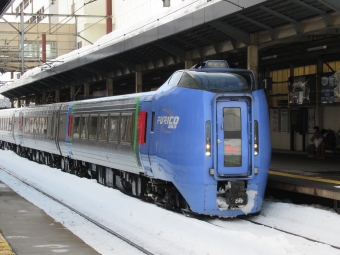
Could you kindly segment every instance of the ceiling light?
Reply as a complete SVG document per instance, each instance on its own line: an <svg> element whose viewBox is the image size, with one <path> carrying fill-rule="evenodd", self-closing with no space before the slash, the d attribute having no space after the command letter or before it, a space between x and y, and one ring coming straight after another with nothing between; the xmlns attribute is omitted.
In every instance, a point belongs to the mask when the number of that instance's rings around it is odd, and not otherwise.
<svg viewBox="0 0 340 255"><path fill-rule="evenodd" d="M263 57L262 60L274 59L277 58L277 55L273 55L271 56Z"/></svg>
<svg viewBox="0 0 340 255"><path fill-rule="evenodd" d="M322 50L327 49L327 45L322 45L324 46L320 46L309 48L308 47L307 51L311 51Z"/></svg>

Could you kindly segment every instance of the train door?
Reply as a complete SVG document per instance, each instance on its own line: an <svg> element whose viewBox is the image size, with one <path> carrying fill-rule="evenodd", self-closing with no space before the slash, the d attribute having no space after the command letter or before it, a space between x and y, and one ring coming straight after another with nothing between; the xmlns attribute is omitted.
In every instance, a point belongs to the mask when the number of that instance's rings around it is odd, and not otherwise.
<svg viewBox="0 0 340 255"><path fill-rule="evenodd" d="M218 101L217 104L217 171L218 175L231 176L247 176L250 172L250 166L251 162L250 158L251 152L251 141L249 124L251 119L250 116L249 105L247 101Z"/></svg>
<svg viewBox="0 0 340 255"><path fill-rule="evenodd" d="M154 126L154 117L155 113L153 112L152 111L152 97L146 97L144 100L143 105L141 109L141 111L145 111L147 112L146 119L146 125L145 136L146 134L145 144L141 145L140 146L140 154L141 162L145 171L146 176L153 176L153 173L151 168L150 157L150 147L152 143L153 138Z"/></svg>
<svg viewBox="0 0 340 255"><path fill-rule="evenodd" d="M58 131L59 129L59 114L61 106L55 106L57 107L53 109L53 111L51 123L51 142L55 145L53 145L60 154L61 154L58 137L59 133Z"/></svg>

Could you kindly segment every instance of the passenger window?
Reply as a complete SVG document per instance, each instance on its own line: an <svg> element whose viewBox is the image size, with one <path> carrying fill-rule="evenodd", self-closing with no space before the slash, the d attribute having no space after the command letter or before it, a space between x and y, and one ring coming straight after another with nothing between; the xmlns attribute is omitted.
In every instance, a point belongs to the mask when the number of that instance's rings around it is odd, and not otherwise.
<svg viewBox="0 0 340 255"><path fill-rule="evenodd" d="M89 139L92 140L97 140L97 128L98 116L94 115L96 116L91 115L90 117L89 124Z"/></svg>
<svg viewBox="0 0 340 255"><path fill-rule="evenodd" d="M103 116L105 115L99 117L98 129L99 139L99 140L103 141L107 141L107 136L108 128L107 130L108 124L108 116Z"/></svg>
<svg viewBox="0 0 340 255"><path fill-rule="evenodd" d="M23 117L22 115L20 116L19 117L19 124L18 122L19 126L18 124L18 129L21 134L22 131Z"/></svg>
<svg viewBox="0 0 340 255"><path fill-rule="evenodd" d="M34 120L33 128L33 132L34 134L38 133L38 118L33 118Z"/></svg>
<svg viewBox="0 0 340 255"><path fill-rule="evenodd" d="M82 116L81 119L81 139L88 139L89 136L88 135L89 131L88 133L88 123L89 117L87 116Z"/></svg>
<svg viewBox="0 0 340 255"><path fill-rule="evenodd" d="M33 134L34 132L34 118L30 118L30 133Z"/></svg>
<svg viewBox="0 0 340 255"><path fill-rule="evenodd" d="M193 77L191 77L188 73L184 73L178 85L178 86L182 87L193 88L198 89L199 87L197 83L196 82Z"/></svg>
<svg viewBox="0 0 340 255"><path fill-rule="evenodd" d="M29 133L29 118L26 118L25 116L25 128L24 129L25 133ZM10 125L10 123L8 124ZM10 128L10 126L8 127ZM9 128L8 130L10 130Z"/></svg>
<svg viewBox="0 0 340 255"><path fill-rule="evenodd" d="M46 126L48 127L48 131L47 129L47 135L50 136L52 135L52 132L51 132L53 124L52 123L52 117L50 114L47 119L49 121L47 122L51 124Z"/></svg>
<svg viewBox="0 0 340 255"><path fill-rule="evenodd" d="M42 134L47 135L47 119L46 117L42 117L40 121L40 122L41 129L40 130Z"/></svg>
<svg viewBox="0 0 340 255"><path fill-rule="evenodd" d="M109 129L109 141L118 141L119 127L119 116L111 116L110 114Z"/></svg>
<svg viewBox="0 0 340 255"><path fill-rule="evenodd" d="M132 138L131 134L132 128L132 115L122 115L121 119L120 128L120 141L126 143L131 143Z"/></svg>
<svg viewBox="0 0 340 255"><path fill-rule="evenodd" d="M12 118L10 116L9 121L9 131L13 130L12 129Z"/></svg>
<svg viewBox="0 0 340 255"><path fill-rule="evenodd" d="M174 73L171 77L168 84L171 86L176 86L181 78L183 73L182 71L178 71Z"/></svg>
<svg viewBox="0 0 340 255"><path fill-rule="evenodd" d="M79 116L75 116L73 119L73 131L72 138L75 139L79 139L80 129L80 118Z"/></svg>

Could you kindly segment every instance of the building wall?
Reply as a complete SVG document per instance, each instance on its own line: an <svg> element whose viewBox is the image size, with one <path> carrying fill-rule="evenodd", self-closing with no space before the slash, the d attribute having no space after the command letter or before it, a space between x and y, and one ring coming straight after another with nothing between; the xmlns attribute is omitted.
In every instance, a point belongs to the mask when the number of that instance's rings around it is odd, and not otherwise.
<svg viewBox="0 0 340 255"><path fill-rule="evenodd" d="M68 24L60 26L55 26L52 30L48 30L48 25L43 23L35 24L34 26L25 23L25 31L24 35L25 39L25 60L26 70L32 67L43 64L39 60L42 56L41 47L42 33L46 31L46 42L55 44L55 49L52 49L53 57L54 58L72 51L76 49L75 26L74 24ZM0 40L0 55L5 56L0 58L0 61L6 62L8 66L18 67L19 71L21 65L19 57L21 56L20 46L21 42L21 38L17 33L13 31L13 26L19 30L20 30L20 23L11 22L12 27L7 23L1 23ZM35 45L35 47L30 47L26 45L26 43Z"/></svg>
<svg viewBox="0 0 340 255"><path fill-rule="evenodd" d="M268 104L270 109L271 136L272 142L272 148L275 149L290 150L291 146L290 142L291 136L291 132L294 132L294 149L298 151L303 151L303 135L296 131L290 130L290 123L288 123L288 128L287 132L281 130L281 110L288 110L288 114L293 106L279 104L279 100L289 100L288 95L288 79L290 76L290 69L285 69L283 70L278 70L270 72L273 82L273 87L270 93ZM340 103L326 104L322 104L320 101L320 88L316 87L316 90L310 92L316 94L316 101L311 101L309 105L295 106L296 107L302 107L307 109L314 109L315 115L314 123L322 129L331 129L336 131L340 130L340 120L339 116L340 108ZM299 76L313 74L317 74L317 79L319 78L317 72L317 65L308 65L310 66L295 67L293 71L295 76ZM323 66L323 71L324 73L336 71L340 71L340 61L329 62L330 69L325 63ZM305 133L305 148L310 143L311 133ZM291 119L289 115L287 119Z"/></svg>

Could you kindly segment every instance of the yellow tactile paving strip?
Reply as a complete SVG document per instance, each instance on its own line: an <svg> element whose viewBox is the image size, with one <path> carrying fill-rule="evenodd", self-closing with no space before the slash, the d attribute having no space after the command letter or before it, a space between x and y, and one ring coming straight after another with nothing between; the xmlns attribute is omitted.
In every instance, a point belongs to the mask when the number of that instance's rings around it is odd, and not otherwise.
<svg viewBox="0 0 340 255"><path fill-rule="evenodd" d="M15 255L15 254L12 250L8 243L2 235L0 232L0 255Z"/></svg>
<svg viewBox="0 0 340 255"><path fill-rule="evenodd" d="M270 169L269 174L283 176L287 177L303 179L308 180L322 182L334 184L336 184L340 185L340 181L327 179L314 177L302 176L303 175L292 174L280 172L272 171Z"/></svg>

